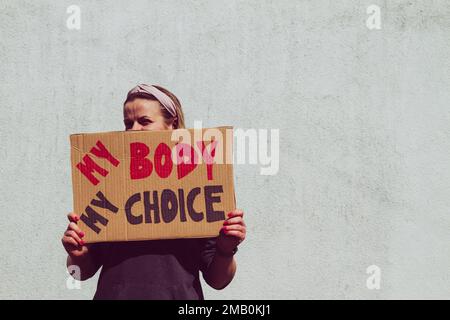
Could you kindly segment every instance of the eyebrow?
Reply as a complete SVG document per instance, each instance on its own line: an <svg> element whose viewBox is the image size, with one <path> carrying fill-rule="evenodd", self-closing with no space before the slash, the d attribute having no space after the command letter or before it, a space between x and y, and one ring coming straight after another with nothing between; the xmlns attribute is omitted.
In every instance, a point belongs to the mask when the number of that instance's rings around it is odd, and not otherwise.
<svg viewBox="0 0 450 320"><path fill-rule="evenodd" d="M143 119L147 119L152 120L150 116L145 115L145 116L138 117L137 120ZM126 117L125 116L124 121L131 120L130 118Z"/></svg>
<svg viewBox="0 0 450 320"><path fill-rule="evenodd" d="M148 116L141 116L143 117L139 117L138 120L145 119L153 121L152 120L149 116Z"/></svg>

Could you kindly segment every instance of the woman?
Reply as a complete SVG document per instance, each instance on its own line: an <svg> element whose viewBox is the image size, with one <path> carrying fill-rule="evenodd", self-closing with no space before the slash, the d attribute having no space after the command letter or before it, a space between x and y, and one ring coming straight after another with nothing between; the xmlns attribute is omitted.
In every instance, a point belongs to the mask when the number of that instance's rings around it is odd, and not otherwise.
<svg viewBox="0 0 450 320"><path fill-rule="evenodd" d="M74 213L68 214L69 224L62 238L63 245L68 254L67 266L76 265L80 268L79 280L85 280L91 277L102 267L94 299L204 299L199 277L200 270L207 284L218 290L225 288L233 279L236 269L235 253L239 244L245 239L246 229L241 209L229 213L218 236L213 238L140 241L85 244L83 240L84 233L77 224L79 216ZM184 117L180 102L174 94L161 86L141 84L130 90L124 103L124 122L126 130L170 130L184 127Z"/></svg>

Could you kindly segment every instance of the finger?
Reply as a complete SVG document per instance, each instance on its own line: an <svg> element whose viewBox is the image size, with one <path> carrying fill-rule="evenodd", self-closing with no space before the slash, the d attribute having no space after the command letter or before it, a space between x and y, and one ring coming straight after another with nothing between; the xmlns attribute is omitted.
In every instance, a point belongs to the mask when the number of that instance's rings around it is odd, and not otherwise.
<svg viewBox="0 0 450 320"><path fill-rule="evenodd" d="M70 212L67 216L69 221L71 222L75 222L75 223L79 221L79 216L76 214L72 212Z"/></svg>
<svg viewBox="0 0 450 320"><path fill-rule="evenodd" d="M76 232L72 230L67 230L65 233L65 235L71 237L75 239L78 244L82 246L84 245L84 241L80 238Z"/></svg>
<svg viewBox="0 0 450 320"><path fill-rule="evenodd" d="M70 224L69 222L68 230L72 230L76 232L80 238L84 237L85 234L84 233L76 223L72 222Z"/></svg>
<svg viewBox="0 0 450 320"><path fill-rule="evenodd" d="M229 218L234 217L240 216L243 217L244 213L242 210L236 209L233 211L228 213L227 215Z"/></svg>
<svg viewBox="0 0 450 320"><path fill-rule="evenodd" d="M228 218L228 219L224 221L224 225L228 225L237 224L245 225L244 222L243 218L239 216L239 217Z"/></svg>
<svg viewBox="0 0 450 320"><path fill-rule="evenodd" d="M64 236L63 239L63 244L69 244L74 246L75 247L79 247L79 245L75 239L69 236Z"/></svg>
<svg viewBox="0 0 450 320"><path fill-rule="evenodd" d="M225 226L221 229L226 233L230 231L239 231L245 233L246 229L245 227L239 224L233 224L235 225L231 225Z"/></svg>
<svg viewBox="0 0 450 320"><path fill-rule="evenodd" d="M225 235L228 236L235 237L239 239L241 243L245 238L245 234L241 233L243 232L237 231L228 231L230 232L226 232Z"/></svg>

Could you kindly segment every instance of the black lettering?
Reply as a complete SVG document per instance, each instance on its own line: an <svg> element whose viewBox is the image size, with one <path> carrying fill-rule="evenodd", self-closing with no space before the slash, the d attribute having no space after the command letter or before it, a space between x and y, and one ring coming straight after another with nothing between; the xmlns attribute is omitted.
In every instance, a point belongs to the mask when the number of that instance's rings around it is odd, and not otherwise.
<svg viewBox="0 0 450 320"><path fill-rule="evenodd" d="M111 202L107 200L103 193L100 191L95 195L98 197L98 201L97 199L93 199L91 200L91 204L98 207L107 209L112 212L115 213L119 212L118 211L118 208L111 203Z"/></svg>
<svg viewBox="0 0 450 320"><path fill-rule="evenodd" d="M98 222L105 226L108 224L108 219L107 219L98 213L92 208L88 205L85 209L86 214L83 213L80 218L80 220L84 222L88 227L98 234L101 231L99 227L96 226L97 221Z"/></svg>
<svg viewBox="0 0 450 320"><path fill-rule="evenodd" d="M214 222L222 220L225 220L225 215L224 211L214 211L213 204L217 202L220 202L221 200L220 196L213 196L214 193L223 193L223 187L220 185L216 185L212 186L205 186L204 190L205 194L205 205L207 222Z"/></svg>
<svg viewBox="0 0 450 320"><path fill-rule="evenodd" d="M155 212L154 213L154 217L155 223L159 223L160 222L159 211L159 206L158 193L157 191L153 191L152 196L153 194L153 202L150 201L150 192L145 190L144 194L144 198L145 218L145 223L152 223L151 215L151 211Z"/></svg>
<svg viewBox="0 0 450 320"><path fill-rule="evenodd" d="M131 211L132 206L137 202L141 201L141 197L140 193L135 193L137 194L132 195L127 201L125 205L125 210L127 219L129 223L134 225L137 224L141 224L143 220L143 218L142 214L138 216L134 216Z"/></svg>
<svg viewBox="0 0 450 320"><path fill-rule="evenodd" d="M203 212L196 212L193 206L195 198L199 193L200 195L201 189L198 187L193 189L188 193L187 200L187 206L188 212L192 220L196 222L201 221L203 218Z"/></svg>
<svg viewBox="0 0 450 320"><path fill-rule="evenodd" d="M180 220L183 222L187 221L185 211L184 191L183 189L182 189L178 189L179 206L180 210Z"/></svg>
<svg viewBox="0 0 450 320"><path fill-rule="evenodd" d="M162 191L161 198L161 212L163 220L166 224L174 220L178 211L178 205L177 198L176 194L171 190L169 189L165 189ZM169 202L170 204L170 209L169 206Z"/></svg>

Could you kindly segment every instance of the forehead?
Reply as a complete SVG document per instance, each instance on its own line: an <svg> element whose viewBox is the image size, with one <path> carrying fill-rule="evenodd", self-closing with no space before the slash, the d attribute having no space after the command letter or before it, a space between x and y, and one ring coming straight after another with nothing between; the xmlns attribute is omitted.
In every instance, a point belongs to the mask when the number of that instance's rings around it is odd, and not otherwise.
<svg viewBox="0 0 450 320"><path fill-rule="evenodd" d="M139 98L137 98L132 101L127 102L124 107L124 117L129 118L139 118L144 116L148 116L153 117L162 115L160 109L160 104L158 101Z"/></svg>

